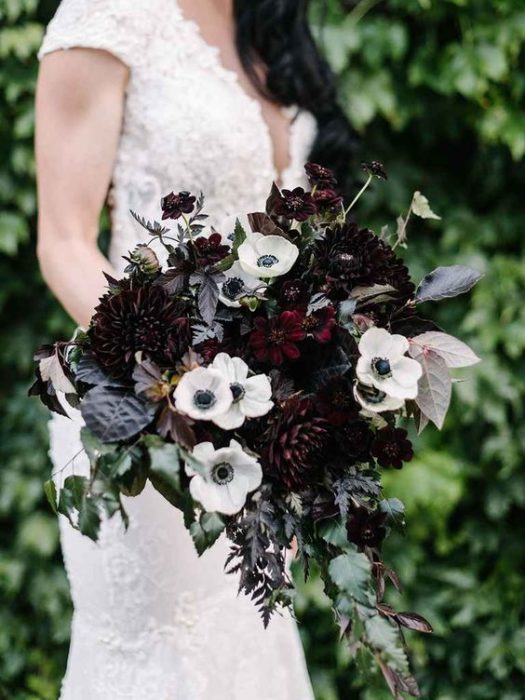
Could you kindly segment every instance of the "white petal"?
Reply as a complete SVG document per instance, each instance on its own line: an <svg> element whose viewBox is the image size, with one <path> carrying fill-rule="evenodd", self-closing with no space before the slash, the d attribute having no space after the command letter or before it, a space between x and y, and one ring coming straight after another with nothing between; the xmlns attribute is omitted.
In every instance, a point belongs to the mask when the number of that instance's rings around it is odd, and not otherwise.
<svg viewBox="0 0 525 700"><path fill-rule="evenodd" d="M240 403L233 403L230 407L227 412L221 415L214 417L213 421L216 425L224 430L233 430L240 427L244 423L245 415L241 409Z"/></svg>
<svg viewBox="0 0 525 700"><path fill-rule="evenodd" d="M243 412L246 416L251 418L266 415L272 409L274 404L270 397L272 392L269 379L263 375L249 378L245 384L245 394L243 398L239 403Z"/></svg>
<svg viewBox="0 0 525 700"><path fill-rule="evenodd" d="M371 327L364 333L359 342L358 348L361 355L366 358L371 359L375 357L381 357L385 347L390 341L390 335L386 329L374 327Z"/></svg>
<svg viewBox="0 0 525 700"><path fill-rule="evenodd" d="M390 335L389 343L388 343L383 351L384 355L383 356L389 359L392 363L407 352L409 348L409 341L405 336L398 334Z"/></svg>
<svg viewBox="0 0 525 700"><path fill-rule="evenodd" d="M184 374L175 389L174 396L178 410L195 419L211 420L215 416L225 413L232 402L232 396L228 380L220 373L213 369L199 367ZM194 401L195 393L200 390L211 390L215 396L215 403L209 408L198 407Z"/></svg>
<svg viewBox="0 0 525 700"><path fill-rule="evenodd" d="M192 451L193 457L199 462L205 466L210 467L214 464L214 460L216 451L211 441L205 441L195 445ZM186 465L185 467L187 474L191 476L195 471L190 466Z"/></svg>
<svg viewBox="0 0 525 700"><path fill-rule="evenodd" d="M363 408L372 413L379 413L387 411L392 411L400 409L404 404L404 400L387 395L380 403L372 403L367 401L358 390L357 387L354 387L354 395L356 399L363 407Z"/></svg>
<svg viewBox="0 0 525 700"><path fill-rule="evenodd" d="M356 366L356 373L358 378L362 383L366 384L370 384L373 378L373 374L371 368L371 363L369 358L361 356L358 360Z"/></svg>
<svg viewBox="0 0 525 700"><path fill-rule="evenodd" d="M374 385L389 396L398 399L414 399L417 395L417 380L412 384L407 386L403 386L397 382L394 376L385 379L380 383L375 382Z"/></svg>
<svg viewBox="0 0 525 700"><path fill-rule="evenodd" d="M413 359L403 356L396 361L391 367L394 379L402 386L410 386L417 382L422 375L423 369L420 363Z"/></svg>

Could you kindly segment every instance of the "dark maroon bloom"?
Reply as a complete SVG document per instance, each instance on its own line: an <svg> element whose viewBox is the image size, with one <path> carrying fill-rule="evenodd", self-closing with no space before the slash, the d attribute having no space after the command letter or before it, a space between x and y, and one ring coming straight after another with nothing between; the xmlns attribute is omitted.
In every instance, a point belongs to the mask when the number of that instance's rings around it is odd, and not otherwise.
<svg viewBox="0 0 525 700"><path fill-rule="evenodd" d="M222 238L220 233L212 233L209 237L201 236L197 237L194 241L195 248L198 259L199 265L203 267L215 264L226 257L229 254L230 250L229 246L222 244Z"/></svg>
<svg viewBox="0 0 525 700"><path fill-rule="evenodd" d="M336 312L335 306L328 305L314 311L308 315L304 317L302 324L305 331L308 337L313 337L318 343L326 343L330 341L332 337L332 331L337 322L335 318Z"/></svg>
<svg viewBox="0 0 525 700"><path fill-rule="evenodd" d="M182 191L177 194L173 192L167 195L161 199L162 219L171 219L175 220L179 218L184 214L190 214L194 209L196 198L186 191Z"/></svg>
<svg viewBox="0 0 525 700"><path fill-rule="evenodd" d="M281 192L280 198L275 202L274 213L289 220L304 221L317 212L317 207L309 192L305 192L303 188L298 187L291 191L284 189Z"/></svg>
<svg viewBox="0 0 525 700"><path fill-rule="evenodd" d="M375 439L372 444L371 453L377 460L380 465L384 467L393 467L397 469L401 469L404 463L410 461L413 457L413 451L412 444L407 437L407 431L400 428L395 428L388 426L378 431Z"/></svg>
<svg viewBox="0 0 525 700"><path fill-rule="evenodd" d="M320 211L340 212L343 201L343 197L334 190L332 189L318 189L312 195L315 203Z"/></svg>
<svg viewBox="0 0 525 700"><path fill-rule="evenodd" d="M266 361L273 365L281 365L285 358L296 359L301 356L297 343L305 339L305 332L302 326L303 315L296 311L284 311L278 316L268 319L260 316L255 319L254 328L250 337L250 344L258 361Z"/></svg>
<svg viewBox="0 0 525 700"><path fill-rule="evenodd" d="M106 294L98 305L89 330L93 354L100 365L114 376L122 376L130 373L135 364L135 352L140 351L162 368L170 365L187 347L190 341L189 322L180 303L170 299L160 286L148 285L136 289L132 288L123 290L116 294Z"/></svg>
<svg viewBox="0 0 525 700"><path fill-rule="evenodd" d="M353 393L352 384L347 378L340 376L332 378L319 392L316 397L316 407L319 412L331 425L338 426L342 426L350 420L357 418L359 407L356 402Z"/></svg>
<svg viewBox="0 0 525 700"><path fill-rule="evenodd" d="M370 457L371 444L374 437L374 434L368 425L364 420L358 418L349 422L343 426L339 434L339 441L344 450L346 457L354 463L368 461Z"/></svg>
<svg viewBox="0 0 525 700"><path fill-rule="evenodd" d="M328 425L324 419L314 414L312 402L307 398L295 396L281 404L271 420L269 431L264 437L265 447L262 456L263 468L271 473L273 472L287 488L296 490L308 486L308 481L323 464L323 453L329 439Z"/></svg>
<svg viewBox="0 0 525 700"><path fill-rule="evenodd" d="M332 170L316 163L308 162L305 166L305 171L307 175L309 182L312 186L316 186L321 189L333 188L338 183Z"/></svg>
<svg viewBox="0 0 525 700"><path fill-rule="evenodd" d="M280 294L280 300L281 306L285 308L290 307L307 306L310 296L307 286L302 280L292 279L283 283Z"/></svg>
<svg viewBox="0 0 525 700"><path fill-rule="evenodd" d="M383 165L378 161L371 161L369 162L362 162L361 164L364 171L369 175L375 176L377 178L386 180L388 179L387 174L385 170Z"/></svg>
<svg viewBox="0 0 525 700"><path fill-rule="evenodd" d="M325 236L317 241L314 248L314 263L313 272L320 282L322 290L333 300L342 300L347 298L353 288L360 286L370 286L374 284L388 284L396 289L392 293L392 301L388 301L387 306L401 306L414 295L415 289L410 279L408 270L401 259L397 257L391 247L368 229L360 229L354 222L327 229Z"/></svg>
<svg viewBox="0 0 525 700"><path fill-rule="evenodd" d="M347 522L347 531L348 539L356 544L361 550L366 547L375 548L379 548L387 533L385 525L387 517L385 513L377 511L373 512L364 508L356 508L350 515Z"/></svg>

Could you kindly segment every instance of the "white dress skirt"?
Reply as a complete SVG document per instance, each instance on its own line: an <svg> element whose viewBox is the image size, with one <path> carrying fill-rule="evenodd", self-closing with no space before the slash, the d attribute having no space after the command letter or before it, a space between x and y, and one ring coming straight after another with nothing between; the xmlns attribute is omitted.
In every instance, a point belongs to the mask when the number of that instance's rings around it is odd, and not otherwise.
<svg viewBox="0 0 525 700"><path fill-rule="evenodd" d="M199 559L179 514L149 484L139 497L124 499L131 521L126 533L118 517L103 523L98 544L76 532L62 516L60 521L62 547L74 605L71 646L60 700L314 700L296 624L289 615L275 616L266 631L251 601L237 592L237 577L224 574L224 564L229 547L225 537ZM206 210L217 227L226 215L262 209L272 181L279 178L287 188L303 182L303 166L316 133L315 119L309 114L288 108L291 119L289 166L282 174L275 173L271 138L258 101L247 95L234 73L222 67L218 50L205 43L196 24L184 18L175 0L63 0L45 35L39 55L80 46L110 51L130 68L123 125L115 163L110 198L112 225L110 258L116 269L123 270L122 256L144 239L144 232L128 213L130 208L148 218L159 218L160 198L174 189L206 193ZM51 455L58 485L69 473L88 474L89 465L78 438L82 422L79 413L71 410L72 420L56 415L50 422Z"/></svg>

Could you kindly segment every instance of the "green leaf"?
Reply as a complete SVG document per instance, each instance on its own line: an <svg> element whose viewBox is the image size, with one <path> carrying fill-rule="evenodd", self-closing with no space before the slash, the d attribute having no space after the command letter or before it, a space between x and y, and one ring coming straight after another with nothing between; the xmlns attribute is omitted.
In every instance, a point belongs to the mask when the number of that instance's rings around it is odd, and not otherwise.
<svg viewBox="0 0 525 700"><path fill-rule="evenodd" d="M318 528L319 534L323 540L337 547L345 548L348 544L348 539L345 525L338 519L333 519L335 520L323 521Z"/></svg>
<svg viewBox="0 0 525 700"><path fill-rule="evenodd" d="M171 503L177 507L180 505L181 493L180 468L181 468L180 451L179 447L174 444L167 443L161 446L152 446L148 447L148 451L150 463L149 474L149 478L154 488L166 498Z"/></svg>
<svg viewBox="0 0 525 700"><path fill-rule="evenodd" d="M367 557L363 553L359 552L354 548L339 556L332 560L329 565L329 574L331 579L338 587L342 591L356 601L368 606L374 605L374 599L371 588L371 565Z"/></svg>
<svg viewBox="0 0 525 700"><path fill-rule="evenodd" d="M416 191L413 196L412 205L412 212L419 217L425 219L432 219L439 220L442 218L435 214L430 207L428 199L420 192Z"/></svg>
<svg viewBox="0 0 525 700"><path fill-rule="evenodd" d="M200 519L191 524L190 531L191 535L199 556L214 544L225 528L225 522L219 514L214 512L206 512L201 514Z"/></svg>
<svg viewBox="0 0 525 700"><path fill-rule="evenodd" d="M53 480L49 478L44 484L44 491L48 501L54 513L58 516L58 510L57 493L55 484Z"/></svg>
<svg viewBox="0 0 525 700"><path fill-rule="evenodd" d="M80 510L78 523L80 532L96 542L97 541L101 523L101 518L97 502L90 496L86 496L83 500Z"/></svg>

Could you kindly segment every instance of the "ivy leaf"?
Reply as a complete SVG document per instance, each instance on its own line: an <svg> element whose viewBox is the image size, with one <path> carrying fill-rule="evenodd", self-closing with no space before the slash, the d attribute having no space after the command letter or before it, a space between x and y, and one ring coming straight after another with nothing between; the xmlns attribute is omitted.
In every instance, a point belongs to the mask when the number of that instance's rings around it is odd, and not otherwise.
<svg viewBox="0 0 525 700"><path fill-rule="evenodd" d="M87 496L83 499L79 513L78 525L81 533L85 535L95 542L97 541L101 523L101 518L98 505L94 498L90 496Z"/></svg>
<svg viewBox="0 0 525 700"><path fill-rule="evenodd" d="M190 532L197 551L200 556L215 543L218 538L225 528L225 522L218 513L212 512L206 512L201 514L200 519L191 524Z"/></svg>
<svg viewBox="0 0 525 700"><path fill-rule="evenodd" d="M479 357L474 353L468 345L451 335L441 332L429 331L409 339L410 344L409 353L414 359L418 359L421 354L427 349L431 349L441 357L449 368L459 368L473 365L481 361Z"/></svg>
<svg viewBox="0 0 525 700"><path fill-rule="evenodd" d="M420 283L416 291L416 302L435 301L456 296L468 292L483 276L481 273L469 267L461 265L453 265L451 266L439 267L426 275Z"/></svg>
<svg viewBox="0 0 525 700"><path fill-rule="evenodd" d="M179 449L176 445L168 443L162 444L160 443L147 447L150 461L149 478L155 489L169 502L177 507L180 507L181 489L180 472L181 466L180 453Z"/></svg>
<svg viewBox="0 0 525 700"><path fill-rule="evenodd" d="M55 484L53 480L49 478L44 484L44 491L47 499L55 515L58 515L57 493Z"/></svg>
<svg viewBox="0 0 525 700"><path fill-rule="evenodd" d="M415 401L422 413L440 429L443 427L445 417L451 400L452 380L444 359L434 351L429 349L417 357L417 361L422 365L423 373L418 385L418 393Z"/></svg>
<svg viewBox="0 0 525 700"><path fill-rule="evenodd" d="M343 592L358 602L367 605L373 605L372 595L370 588L371 566L370 562L364 553L358 551L354 548L339 556L332 560L329 565L329 575L334 584Z"/></svg>
<svg viewBox="0 0 525 700"><path fill-rule="evenodd" d="M435 214L430 207L428 199L420 192L416 191L414 194L412 202L412 212L417 216L424 219L430 219L439 220L442 218Z"/></svg>
<svg viewBox="0 0 525 700"><path fill-rule="evenodd" d="M145 402L134 394L122 388L98 386L87 392L81 405L81 414L89 430L103 443L117 442L131 438L145 428L151 421L155 412L155 408Z"/></svg>

